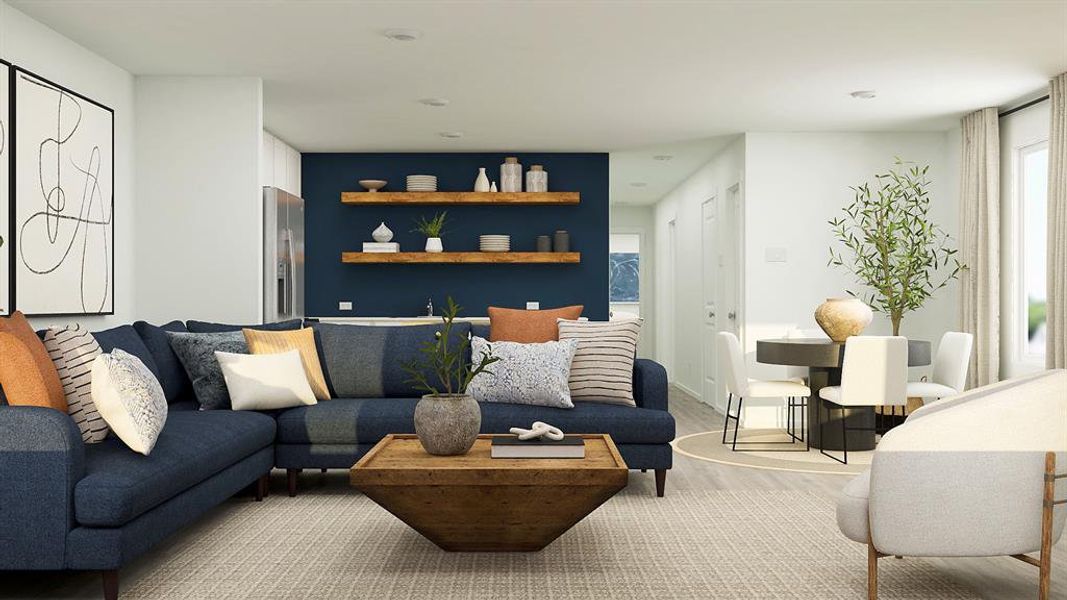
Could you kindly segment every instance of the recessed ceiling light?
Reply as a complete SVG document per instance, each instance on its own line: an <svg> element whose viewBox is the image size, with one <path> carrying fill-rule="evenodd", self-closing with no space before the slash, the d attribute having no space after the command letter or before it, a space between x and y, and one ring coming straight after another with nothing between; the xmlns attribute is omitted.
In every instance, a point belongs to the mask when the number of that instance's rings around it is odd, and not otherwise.
<svg viewBox="0 0 1067 600"><path fill-rule="evenodd" d="M431 98L424 98L419 100L420 103L427 106L438 107L442 107L446 106L450 103L450 99L439 97L433 97Z"/></svg>
<svg viewBox="0 0 1067 600"><path fill-rule="evenodd" d="M646 182L638 181L636 181L636 182L632 182L629 184L633 187L637 187L639 188L648 186Z"/></svg>
<svg viewBox="0 0 1067 600"><path fill-rule="evenodd" d="M873 90L858 90L850 93L850 96L857 99L872 99L876 97L876 92Z"/></svg>
<svg viewBox="0 0 1067 600"><path fill-rule="evenodd" d="M655 155L652 157L654 160L661 161L669 161L673 159L673 155L670 155L662 154L660 155Z"/></svg>
<svg viewBox="0 0 1067 600"><path fill-rule="evenodd" d="M440 137L448 139L457 139L463 137L463 132L455 131L449 131L447 132L440 132L439 135Z"/></svg>
<svg viewBox="0 0 1067 600"><path fill-rule="evenodd" d="M407 42L415 41L421 38L422 32L415 29L409 29L397 28L395 29L389 29L383 32L384 36L394 41Z"/></svg>

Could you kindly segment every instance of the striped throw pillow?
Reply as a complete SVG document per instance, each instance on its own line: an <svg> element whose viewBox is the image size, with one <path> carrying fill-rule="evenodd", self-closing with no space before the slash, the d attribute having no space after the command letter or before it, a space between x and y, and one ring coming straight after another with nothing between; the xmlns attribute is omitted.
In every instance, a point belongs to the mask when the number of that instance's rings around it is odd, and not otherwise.
<svg viewBox="0 0 1067 600"><path fill-rule="evenodd" d="M636 406L632 386L633 368L642 320L632 320L603 322L559 320L559 340L575 339L579 342L572 364L569 379L572 400L599 402Z"/></svg>
<svg viewBox="0 0 1067 600"><path fill-rule="evenodd" d="M58 372L68 406L68 413L75 422L81 432L83 441L87 443L96 443L104 440L109 431L109 427L98 411L91 396L92 367L95 358L103 352L94 337L79 325L51 328L46 331L43 341L45 347Z"/></svg>

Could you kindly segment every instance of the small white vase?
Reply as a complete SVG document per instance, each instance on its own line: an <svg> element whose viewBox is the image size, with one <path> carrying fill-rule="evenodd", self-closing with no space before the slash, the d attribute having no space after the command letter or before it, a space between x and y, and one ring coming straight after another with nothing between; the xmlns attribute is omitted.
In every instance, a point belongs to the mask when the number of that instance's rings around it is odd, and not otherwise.
<svg viewBox="0 0 1067 600"><path fill-rule="evenodd" d="M490 191L490 183L487 176L485 168L479 168L479 172L474 184L474 192L486 192Z"/></svg>
<svg viewBox="0 0 1067 600"><path fill-rule="evenodd" d="M425 247L425 251L429 253L439 253L443 252L443 248L442 239L439 237L431 237L427 239Z"/></svg>
<svg viewBox="0 0 1067 600"><path fill-rule="evenodd" d="M491 183L490 190L488 191L493 192L498 192L498 189L495 181Z"/></svg>
<svg viewBox="0 0 1067 600"><path fill-rule="evenodd" d="M391 241L393 237L393 232L382 222L372 233L372 237L376 242L383 243Z"/></svg>
<svg viewBox="0 0 1067 600"><path fill-rule="evenodd" d="M872 309L858 298L829 298L815 310L815 320L826 334L835 342L844 342L848 337L858 335L871 323L873 316Z"/></svg>

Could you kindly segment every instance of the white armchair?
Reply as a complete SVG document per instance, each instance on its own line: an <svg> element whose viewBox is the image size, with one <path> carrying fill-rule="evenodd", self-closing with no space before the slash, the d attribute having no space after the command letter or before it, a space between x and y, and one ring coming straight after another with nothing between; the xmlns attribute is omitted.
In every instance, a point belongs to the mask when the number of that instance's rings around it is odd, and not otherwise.
<svg viewBox="0 0 1067 600"><path fill-rule="evenodd" d="M877 598L877 559L887 555L954 557L1012 556L1039 567L1039 598L1048 598L1051 547L1062 534L1067 516L1067 411L1067 371L1055 370L979 388L919 409L883 437L874 454L870 470L848 483L837 505L838 526L847 537L868 546L868 598ZM1027 556L1040 551L1040 557Z"/></svg>

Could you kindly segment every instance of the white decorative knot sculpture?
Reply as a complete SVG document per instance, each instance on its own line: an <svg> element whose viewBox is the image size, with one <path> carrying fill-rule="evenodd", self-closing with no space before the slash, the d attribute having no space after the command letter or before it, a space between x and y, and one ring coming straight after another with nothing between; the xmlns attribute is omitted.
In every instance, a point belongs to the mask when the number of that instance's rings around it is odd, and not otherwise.
<svg viewBox="0 0 1067 600"><path fill-rule="evenodd" d="M510 433L517 435L519 440L530 440L540 438L556 441L564 440L564 433L558 428L543 422L538 421L533 423L530 429L525 429L517 427L510 428Z"/></svg>

